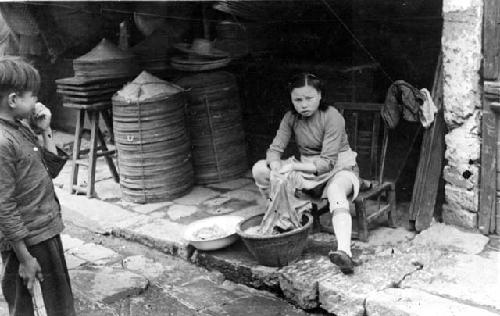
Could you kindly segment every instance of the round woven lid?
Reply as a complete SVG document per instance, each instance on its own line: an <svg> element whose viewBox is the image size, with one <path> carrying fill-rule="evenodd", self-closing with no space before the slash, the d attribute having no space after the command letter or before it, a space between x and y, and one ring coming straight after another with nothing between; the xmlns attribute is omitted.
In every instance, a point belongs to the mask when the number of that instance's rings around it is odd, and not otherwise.
<svg viewBox="0 0 500 316"><path fill-rule="evenodd" d="M86 54L74 60L74 63L90 63L107 61L116 60L124 60L133 58L132 54L124 51L106 39L102 39L102 41L90 51Z"/></svg>
<svg viewBox="0 0 500 316"><path fill-rule="evenodd" d="M156 77L145 71L143 71L131 82L125 86L113 96L113 100L123 100L129 102L141 102L153 100L174 95L184 90L181 87Z"/></svg>
<svg viewBox="0 0 500 316"><path fill-rule="evenodd" d="M222 84L231 83L235 82L236 80L234 75L228 72L224 71L216 71L218 72L201 73L187 76L183 77L176 81L176 83L185 89L189 89L193 88L193 89Z"/></svg>

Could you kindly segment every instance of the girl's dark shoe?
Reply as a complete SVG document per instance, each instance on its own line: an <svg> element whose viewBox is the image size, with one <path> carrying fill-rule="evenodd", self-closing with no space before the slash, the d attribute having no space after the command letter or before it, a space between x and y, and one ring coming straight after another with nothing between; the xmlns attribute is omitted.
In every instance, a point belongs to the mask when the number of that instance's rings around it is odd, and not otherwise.
<svg viewBox="0 0 500 316"><path fill-rule="evenodd" d="M338 266L343 273L346 274L352 274L354 271L354 262L350 256L345 252L341 250L336 250L338 251L330 251L328 255L331 262Z"/></svg>

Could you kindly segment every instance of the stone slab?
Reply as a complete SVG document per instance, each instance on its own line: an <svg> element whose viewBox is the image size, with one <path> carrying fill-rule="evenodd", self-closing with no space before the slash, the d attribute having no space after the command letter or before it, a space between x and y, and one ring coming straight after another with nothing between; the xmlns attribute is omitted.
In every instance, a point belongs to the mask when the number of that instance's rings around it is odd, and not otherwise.
<svg viewBox="0 0 500 316"><path fill-rule="evenodd" d="M152 280L157 278L162 275L166 268L160 263L153 260L142 255L137 255L135 256L131 256L124 259L122 264L124 268L135 273L142 275L148 279L148 280Z"/></svg>
<svg viewBox="0 0 500 316"><path fill-rule="evenodd" d="M246 285L254 288L268 290L272 292L276 292L280 291L279 284L279 269L275 267L268 267L260 265L258 263L247 250L241 239L231 246L222 250L210 251L211 252L196 251L191 258L191 261L210 270L220 271L224 276L228 280Z"/></svg>
<svg viewBox="0 0 500 316"><path fill-rule="evenodd" d="M165 210L167 210L169 206L173 205L173 202L170 201L153 203L142 204L126 201L121 200L114 203L116 204L116 205L128 210L138 213L142 214L147 215L156 211Z"/></svg>
<svg viewBox="0 0 500 316"><path fill-rule="evenodd" d="M334 274L325 279L319 280L318 285L319 301L322 308L329 312L337 315L354 316L363 316L365 298L371 293L376 292L389 287L394 287L398 285L404 277L416 271L417 267L413 265L407 256L400 254L391 254L387 256L375 256L355 268L354 274L350 275L345 275L341 273ZM338 268L332 265L333 270Z"/></svg>
<svg viewBox="0 0 500 316"><path fill-rule="evenodd" d="M470 303L479 307L483 307L493 309L500 313L500 301L497 294L500 293L500 284L499 280L500 270L500 252L492 252L487 256L482 256L476 255L451 253L443 256L424 266L424 269L416 272L406 278L401 285L404 288L415 288L429 293Z"/></svg>
<svg viewBox="0 0 500 316"><path fill-rule="evenodd" d="M232 215L240 216L246 219L257 215L264 214L265 212L265 208L262 206L258 205L254 205L254 206L249 207L233 212Z"/></svg>
<svg viewBox="0 0 500 316"><path fill-rule="evenodd" d="M453 208L447 204L442 205L442 212L443 222L447 224L461 227L472 230L477 230L478 214L474 213L461 208Z"/></svg>
<svg viewBox="0 0 500 316"><path fill-rule="evenodd" d="M248 200L233 198L225 194L224 195L213 198L202 203L200 206L204 213L211 215L222 215L229 214L234 215L235 212L246 208L254 206L257 204L255 200L247 199Z"/></svg>
<svg viewBox="0 0 500 316"><path fill-rule="evenodd" d="M245 190L239 189L241 190L235 190L229 191L223 194L223 196L227 196L231 199L237 199L250 202L254 202L257 204L262 203L260 202L265 202L260 194L255 192L256 191Z"/></svg>
<svg viewBox="0 0 500 316"><path fill-rule="evenodd" d="M382 227L372 230L370 230L369 235L368 246L397 246L405 243L415 238L415 232L408 231L408 230L402 227L394 228Z"/></svg>
<svg viewBox="0 0 500 316"><path fill-rule="evenodd" d="M138 295L145 291L148 284L148 280L140 275L121 269L110 267L90 267L85 269L71 270L69 272L75 297L83 300L108 304L112 303L120 299L129 296Z"/></svg>
<svg viewBox="0 0 500 316"><path fill-rule="evenodd" d="M188 244L183 238L184 231L186 226L169 220L160 218L148 223L129 229L113 229L112 234L118 237L122 237L154 248L167 253L181 256L179 257L187 258L189 253Z"/></svg>
<svg viewBox="0 0 500 316"><path fill-rule="evenodd" d="M0 300L0 315L9 315L9 311L8 304L2 300L1 302Z"/></svg>
<svg viewBox="0 0 500 316"><path fill-rule="evenodd" d="M336 274L340 273L339 269L331 263L327 257L323 256L313 256L313 257L300 260L287 266L282 268L279 272L279 281L280 287L285 297L291 302L304 309L311 309L319 307L318 295L319 291L318 287L320 281L328 278Z"/></svg>
<svg viewBox="0 0 500 316"><path fill-rule="evenodd" d="M100 181L96 181L95 186L95 191L98 198L104 201L117 201L121 200L122 194L121 189L119 183L115 182L113 178L107 178L109 179L104 179Z"/></svg>
<svg viewBox="0 0 500 316"><path fill-rule="evenodd" d="M252 179L251 183L241 188L243 190L252 191L256 193L260 194L260 192L258 188Z"/></svg>
<svg viewBox="0 0 500 316"><path fill-rule="evenodd" d="M486 310L434 295L415 289L402 289L390 288L377 292L371 293L366 300L366 316L426 316L430 315L451 316L493 316L498 314Z"/></svg>
<svg viewBox="0 0 500 316"><path fill-rule="evenodd" d="M489 238L479 233L467 232L456 227L440 223L434 223L431 227L423 231L414 238L412 244L417 247L430 248L438 248L444 250L449 250L471 254L476 254L482 251L488 242Z"/></svg>
<svg viewBox="0 0 500 316"><path fill-rule="evenodd" d="M443 170L443 177L445 181L459 188L463 188L468 190L472 190L473 188L477 186L479 177L479 168L477 165L465 164L459 164L455 166L446 166Z"/></svg>
<svg viewBox="0 0 500 316"><path fill-rule="evenodd" d="M475 213L478 211L478 207L479 199L478 189L475 188L471 190L464 189L450 184L445 184L445 192L446 202L451 209L463 209Z"/></svg>
<svg viewBox="0 0 500 316"><path fill-rule="evenodd" d="M88 199L87 197L78 195L71 195L66 191L56 188L56 192L57 194L63 209L63 217L71 221L77 225L85 227L94 232L102 233L106 232L110 232L116 223L128 218L133 217L135 214L118 206L96 199Z"/></svg>
<svg viewBox="0 0 500 316"><path fill-rule="evenodd" d="M112 262L117 260L121 258L119 254L112 250L103 246L89 243L76 248L69 250L68 253L86 261L93 263L100 264L108 262Z"/></svg>
<svg viewBox="0 0 500 316"><path fill-rule="evenodd" d="M230 197L226 196L217 196L219 197L215 197L204 202L203 205L209 207L220 207L231 200Z"/></svg>
<svg viewBox="0 0 500 316"><path fill-rule="evenodd" d="M87 261L83 259L77 257L71 254L65 254L65 258L68 271L69 270L75 269L86 263Z"/></svg>
<svg viewBox="0 0 500 316"><path fill-rule="evenodd" d="M205 314L201 314L194 310L190 309L186 306L162 291L157 289L154 287L149 287L145 294L138 297L134 297L130 299L130 305L122 315L141 316L158 316L162 315L183 316L206 316Z"/></svg>
<svg viewBox="0 0 500 316"><path fill-rule="evenodd" d="M74 238L66 234L61 234L60 236L62 241L63 247L63 248L65 252L71 249L76 248L82 246L85 242L77 238Z"/></svg>
<svg viewBox="0 0 500 316"><path fill-rule="evenodd" d="M238 189L243 187L253 182L253 181L247 178L240 178L238 179L232 180L219 183L211 184L207 185L207 187L215 189L232 190Z"/></svg>
<svg viewBox="0 0 500 316"><path fill-rule="evenodd" d="M224 276L219 271L213 271L207 272L207 270L201 267L184 262L181 263L173 262L167 265L163 264L164 269L163 273L152 282L167 291L177 287L183 287L187 283L197 280L207 280L216 284L222 284L224 281ZM177 258L173 258L177 260L182 260Z"/></svg>
<svg viewBox="0 0 500 316"><path fill-rule="evenodd" d="M193 188L190 192L183 196L179 198L174 200L173 202L177 204L190 205L197 205L209 199L219 195L220 193L211 189L203 187L198 186Z"/></svg>
<svg viewBox="0 0 500 316"><path fill-rule="evenodd" d="M129 216L119 221L118 221L111 226L111 229L124 229L129 228L129 229L143 225L147 224L149 222L154 221L157 217L150 214L147 215L134 213Z"/></svg>
<svg viewBox="0 0 500 316"><path fill-rule="evenodd" d="M54 185L59 188L63 188L67 189L69 185L70 178L71 172L71 162L68 162L64 167L59 174L53 181ZM108 179L112 179L112 175L107 165L103 159L98 159L97 161L95 177L97 182ZM79 168L78 177L78 183L81 185L86 185L87 181L87 168ZM116 166L116 159L115 164Z"/></svg>
<svg viewBox="0 0 500 316"><path fill-rule="evenodd" d="M186 306L197 311L202 311L211 307L224 305L239 298L246 297L246 293L238 292L224 288L224 287L208 280L204 279L198 279L186 283L181 286L174 287L168 291L168 294L173 297Z"/></svg>
<svg viewBox="0 0 500 316"><path fill-rule="evenodd" d="M311 315L280 300L279 299L266 296L256 296L241 298L223 305L209 308L206 312L207 313L214 316L236 316L234 315L243 316L268 315L291 316L302 316Z"/></svg>
<svg viewBox="0 0 500 316"><path fill-rule="evenodd" d="M199 211L198 207L194 205L186 205L174 204L168 209L167 213L170 219L174 221L177 221L183 217L188 217Z"/></svg>

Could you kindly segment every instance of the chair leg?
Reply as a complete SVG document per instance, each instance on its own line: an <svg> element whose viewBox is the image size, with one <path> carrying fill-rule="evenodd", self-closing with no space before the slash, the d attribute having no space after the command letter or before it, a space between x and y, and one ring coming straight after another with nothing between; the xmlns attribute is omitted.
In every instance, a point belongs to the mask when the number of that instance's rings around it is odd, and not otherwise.
<svg viewBox="0 0 500 316"><path fill-rule="evenodd" d="M321 232L321 227L319 210L315 204L313 204L311 212L311 214L313 218L313 224L312 233L317 233Z"/></svg>
<svg viewBox="0 0 500 316"><path fill-rule="evenodd" d="M87 197L91 198L95 196L95 175L97 155L97 138L98 130L99 112L93 111L88 112L89 116L91 132L90 146L90 150L88 160L89 158L88 178L88 182Z"/></svg>
<svg viewBox="0 0 500 316"><path fill-rule="evenodd" d="M366 208L365 204L363 200L355 200L354 202L357 219L358 227L358 234L359 240L363 241L364 242L368 241L368 225L367 221Z"/></svg>
<svg viewBox="0 0 500 316"><path fill-rule="evenodd" d="M388 192L388 202L390 206L389 205L388 219L388 223L389 227L396 228L396 200L395 185L393 184L392 183L391 188Z"/></svg>
<svg viewBox="0 0 500 316"><path fill-rule="evenodd" d="M78 178L79 166L77 161L80 157L80 150L82 133L84 126L85 110L79 110L77 114L77 120L76 124L74 141L73 146L72 164L71 169L69 185L69 191L71 195L75 192L75 187L78 183Z"/></svg>

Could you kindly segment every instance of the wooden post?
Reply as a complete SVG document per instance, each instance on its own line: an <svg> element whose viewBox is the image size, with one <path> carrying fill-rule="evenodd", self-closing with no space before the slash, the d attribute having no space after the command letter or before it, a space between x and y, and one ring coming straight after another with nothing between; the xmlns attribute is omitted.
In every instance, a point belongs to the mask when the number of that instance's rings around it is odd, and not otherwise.
<svg viewBox="0 0 500 316"><path fill-rule="evenodd" d="M203 3L202 6L202 12L203 24L204 38L208 40L210 40L210 24L208 18L208 12L207 14L209 4L205 3Z"/></svg>
<svg viewBox="0 0 500 316"><path fill-rule="evenodd" d="M482 137L481 156L480 194L479 199L478 227L481 233L486 234L495 231L495 220L491 219L495 217L496 181L496 163L497 141L496 116L490 106L491 101L483 94L483 109L481 133ZM499 78L499 46L498 42L500 33L498 27L500 20L500 3L496 0L484 0L483 35L483 49L484 53L483 76L484 79L495 81Z"/></svg>
<svg viewBox="0 0 500 316"><path fill-rule="evenodd" d="M483 76L485 80L496 81L499 77L500 68L499 61L500 45L499 41L500 35L500 31L498 25L500 22L500 5L497 0L484 0L483 34L484 68L484 72Z"/></svg>
<svg viewBox="0 0 500 316"><path fill-rule="evenodd" d="M129 48L129 36L130 38L128 27L128 22L126 21L124 21L120 23L119 40L119 48L125 51L127 51Z"/></svg>

